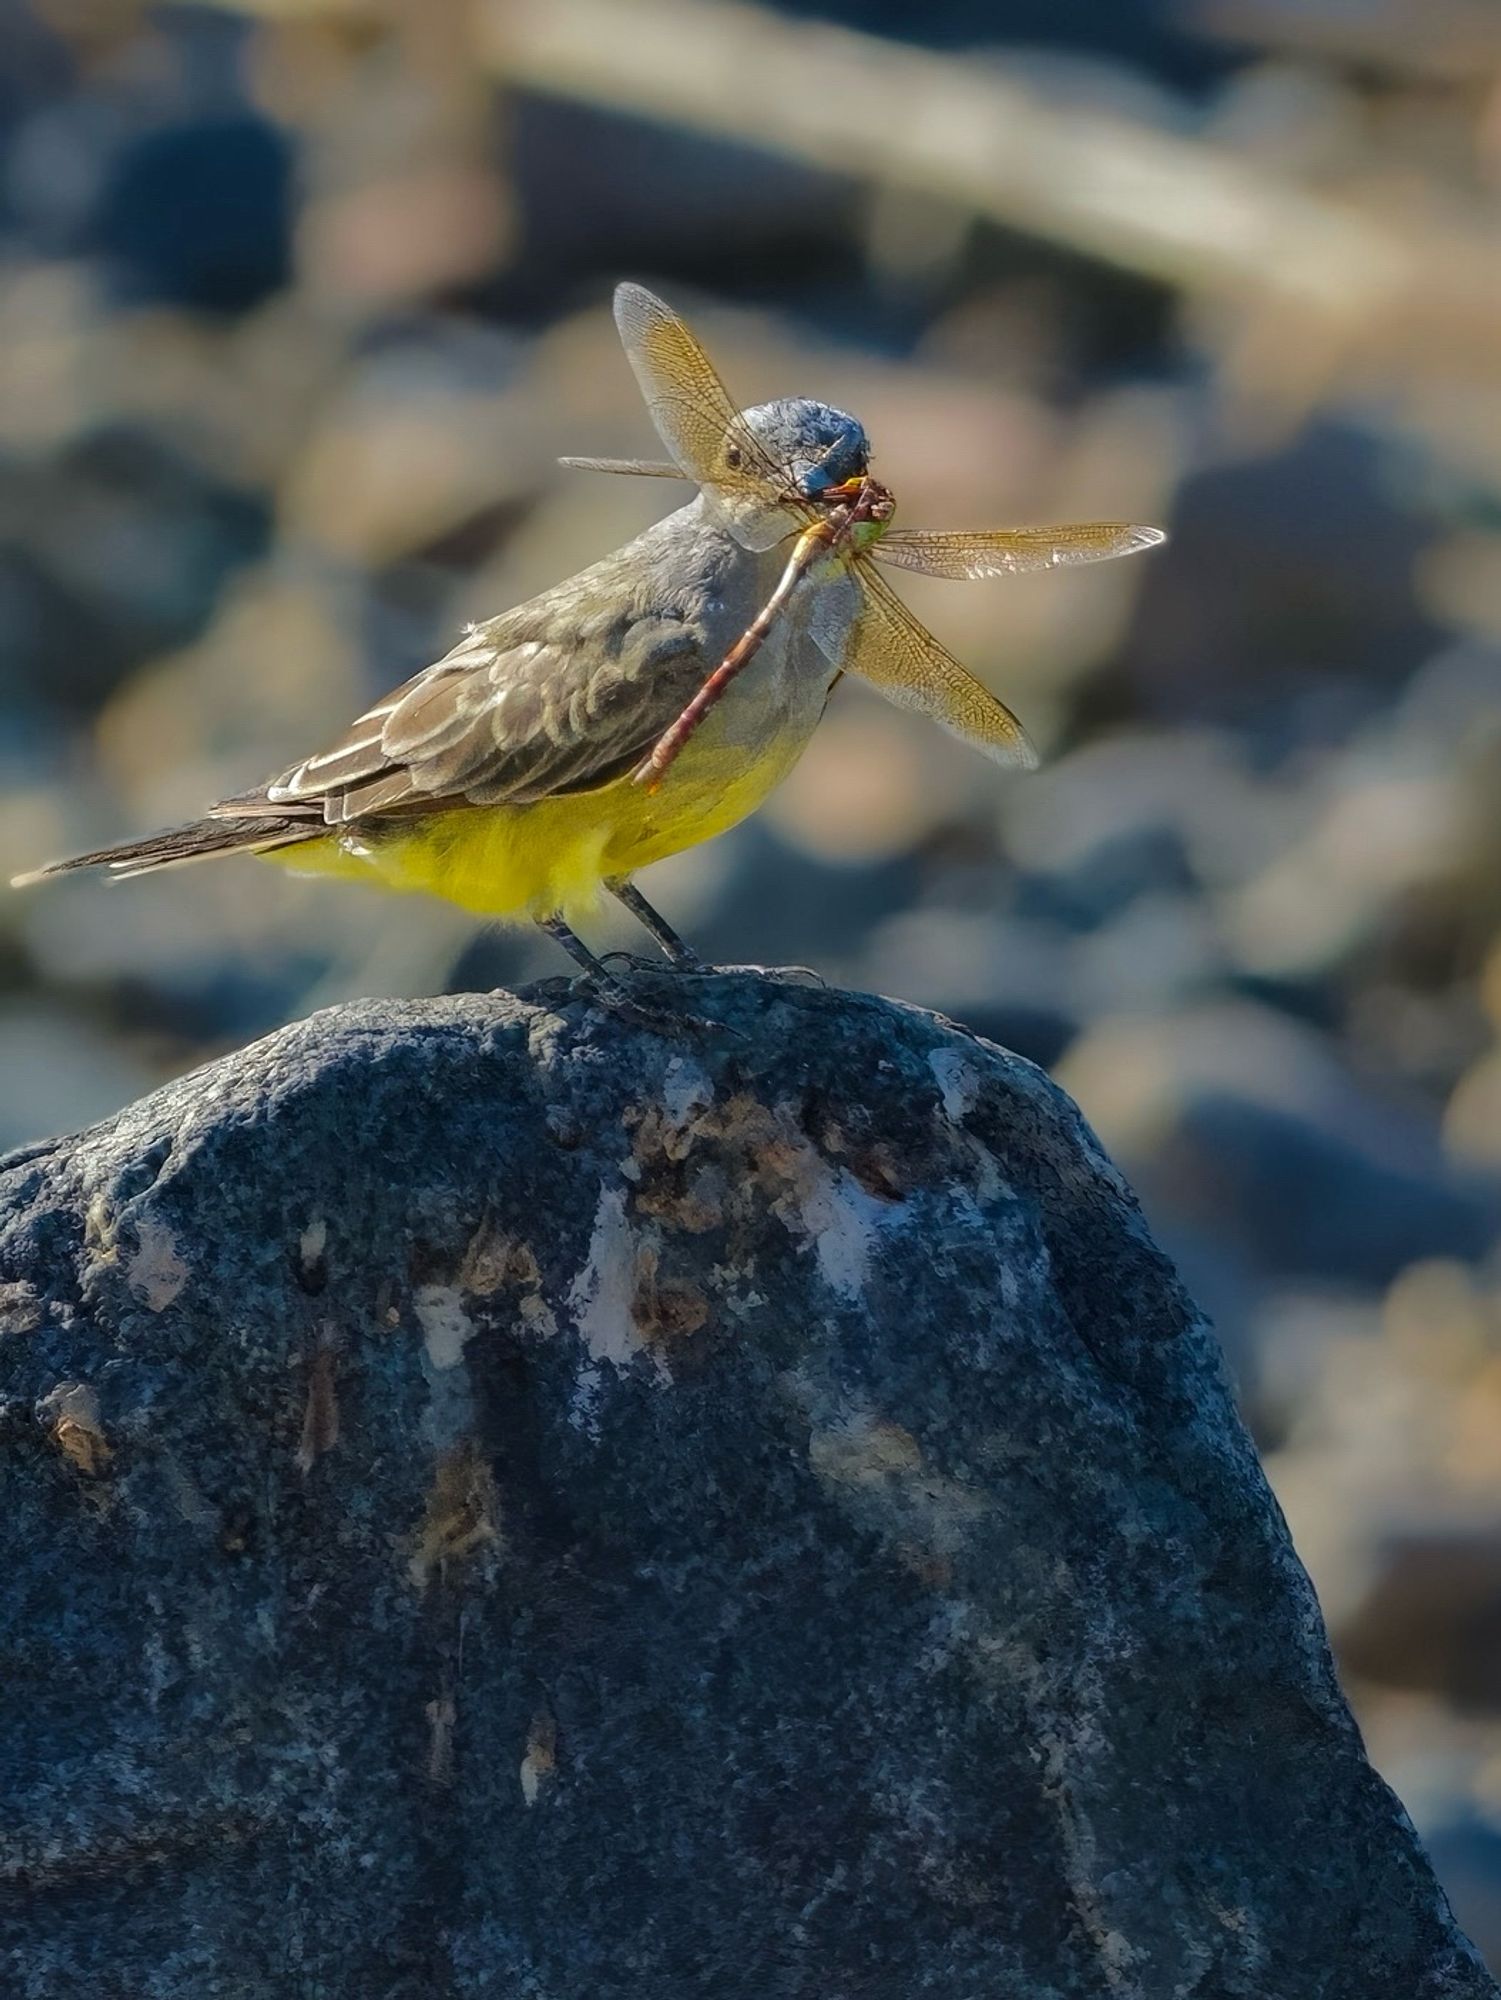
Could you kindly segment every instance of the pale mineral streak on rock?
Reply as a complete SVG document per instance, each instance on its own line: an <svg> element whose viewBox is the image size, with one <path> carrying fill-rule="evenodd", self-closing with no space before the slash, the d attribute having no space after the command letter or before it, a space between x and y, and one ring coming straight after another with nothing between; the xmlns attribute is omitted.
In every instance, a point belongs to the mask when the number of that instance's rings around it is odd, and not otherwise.
<svg viewBox="0 0 1501 2000"><path fill-rule="evenodd" d="M890 1205L868 1193L848 1169L825 1158L796 1122L792 1109L782 1102L771 1108L743 1099L726 1108L729 1117L739 1123L747 1138L758 1176L772 1194L771 1207L795 1237L811 1245L822 1280L840 1299L858 1302L877 1236L890 1218Z"/></svg>
<svg viewBox="0 0 1501 2000"><path fill-rule="evenodd" d="M312 1277L321 1267L327 1246L328 1228L326 1217L318 1216L310 1220L300 1233L298 1249L302 1269L305 1277Z"/></svg>
<svg viewBox="0 0 1501 2000"><path fill-rule="evenodd" d="M713 1102L713 1085L699 1064L687 1057L676 1055L668 1061L661 1085L661 1106L668 1124L681 1130L706 1110Z"/></svg>
<svg viewBox="0 0 1501 2000"><path fill-rule="evenodd" d="M636 1288L638 1240L627 1218L625 1190L618 1187L604 1187L600 1190L585 1263L570 1285L568 1303L574 1325L594 1362L607 1362L618 1371L626 1369L646 1348L631 1311Z"/></svg>
<svg viewBox="0 0 1501 2000"><path fill-rule="evenodd" d="M172 1232L161 1220L147 1213L134 1218L135 1250L127 1260L127 1280L132 1290L155 1313L169 1306L189 1279L190 1269Z"/></svg>
<svg viewBox="0 0 1501 2000"><path fill-rule="evenodd" d="M434 1373L443 1374L461 1365L466 1344L473 1336L476 1329L465 1308L461 1293L453 1285L429 1284L417 1288L413 1295L413 1306L422 1331L427 1364Z"/></svg>
<svg viewBox="0 0 1501 2000"><path fill-rule="evenodd" d="M102 1190L95 1190L88 1199L84 1214L84 1241L96 1261L113 1258L116 1253L115 1224L110 1202Z"/></svg>
<svg viewBox="0 0 1501 2000"><path fill-rule="evenodd" d="M431 1283L414 1288L412 1306L422 1337L422 1369L429 1388L425 1427L431 1445L440 1456L452 1450L472 1434L475 1414L471 1382L464 1366L465 1348L477 1331L458 1289L450 1284Z"/></svg>
<svg viewBox="0 0 1501 2000"><path fill-rule="evenodd" d="M887 1206L865 1191L848 1171L831 1167L814 1155L810 1155L797 1196L797 1213L800 1224L812 1243L821 1277L831 1290L847 1302L860 1300L876 1242L891 1213Z"/></svg>
<svg viewBox="0 0 1501 2000"><path fill-rule="evenodd" d="M937 1082L944 1112L951 1122L958 1126L979 1100L983 1087L983 1075L963 1049L946 1047L930 1051L928 1063Z"/></svg>
<svg viewBox="0 0 1501 2000"><path fill-rule="evenodd" d="M636 1212L660 1216L666 1225L703 1233L719 1224L736 1191L730 1183L759 1184L773 1195L772 1207L795 1237L811 1246L825 1284L844 1301L858 1301L877 1235L893 1221L890 1200L872 1194L848 1167L825 1156L798 1123L794 1107L782 1102L771 1106L742 1090L720 1101L694 1064L675 1056L668 1062L659 1101L632 1110L633 1151L625 1167ZM702 1153L728 1156L740 1170L727 1174L710 1165L690 1179L677 1175L667 1191L657 1185L653 1162L696 1163Z"/></svg>

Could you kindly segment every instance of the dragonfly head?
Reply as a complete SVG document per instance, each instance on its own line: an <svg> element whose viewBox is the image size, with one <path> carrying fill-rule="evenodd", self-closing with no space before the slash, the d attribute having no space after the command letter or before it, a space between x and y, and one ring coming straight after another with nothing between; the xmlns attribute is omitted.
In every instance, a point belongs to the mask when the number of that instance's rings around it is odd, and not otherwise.
<svg viewBox="0 0 1501 2000"><path fill-rule="evenodd" d="M790 491L805 499L813 499L867 473L870 444L861 425L851 416L818 401L789 397L744 411L744 421L779 468L785 472Z"/></svg>

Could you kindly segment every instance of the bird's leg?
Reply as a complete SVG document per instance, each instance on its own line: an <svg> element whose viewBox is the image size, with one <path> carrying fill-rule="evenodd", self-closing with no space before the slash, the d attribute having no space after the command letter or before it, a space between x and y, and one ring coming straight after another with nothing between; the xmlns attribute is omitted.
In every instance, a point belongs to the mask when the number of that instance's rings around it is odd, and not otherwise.
<svg viewBox="0 0 1501 2000"><path fill-rule="evenodd" d="M675 968L681 970L700 970L702 962L694 951L659 914L629 879L617 879L606 884L617 899L645 928Z"/></svg>
<svg viewBox="0 0 1501 2000"><path fill-rule="evenodd" d="M560 916L540 916L536 920L540 928L562 947L581 969L586 977L605 988L614 984L603 962L585 944Z"/></svg>

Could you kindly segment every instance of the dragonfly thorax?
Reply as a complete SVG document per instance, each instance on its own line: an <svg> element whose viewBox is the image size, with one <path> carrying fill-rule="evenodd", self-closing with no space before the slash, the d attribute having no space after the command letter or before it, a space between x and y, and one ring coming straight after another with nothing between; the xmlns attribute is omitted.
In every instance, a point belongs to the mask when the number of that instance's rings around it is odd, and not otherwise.
<svg viewBox="0 0 1501 2000"><path fill-rule="evenodd" d="M820 502L830 508L827 519L828 539L832 549L847 545L860 549L870 546L885 530L894 515L896 501L889 489L865 473L820 496Z"/></svg>

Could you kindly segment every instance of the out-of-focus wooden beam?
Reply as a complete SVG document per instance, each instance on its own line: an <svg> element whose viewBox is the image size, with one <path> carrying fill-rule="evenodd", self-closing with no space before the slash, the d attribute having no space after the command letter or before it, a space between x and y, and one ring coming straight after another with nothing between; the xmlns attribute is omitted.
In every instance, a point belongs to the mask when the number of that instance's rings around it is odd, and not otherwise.
<svg viewBox="0 0 1501 2000"><path fill-rule="evenodd" d="M1200 32L1246 48L1352 66L1400 79L1428 83L1483 84L1501 74L1501 11L1489 0L1366 0L1357 8L1343 0L1187 0L1181 11L1185 23Z"/></svg>
<svg viewBox="0 0 1501 2000"><path fill-rule="evenodd" d="M771 149L826 169L935 193L980 214L1173 285L1276 289L1318 302L1377 296L1405 275L1402 247L1373 220L1268 175L1221 147L1100 106L1048 95L986 58L941 55L838 26L795 21L746 0L473 0L472 30L477 58L511 86L651 117ZM400 19L396 0L209 0L211 4L268 18Z"/></svg>
<svg viewBox="0 0 1501 2000"><path fill-rule="evenodd" d="M819 166L936 193L985 216L1174 285L1278 288L1318 302L1373 298L1402 281L1406 259L1383 228L1207 143L1092 104L1050 98L985 58L940 55L837 26L798 22L740 0L476 0L476 28L484 58L518 86L647 115L764 146Z"/></svg>
<svg viewBox="0 0 1501 2000"><path fill-rule="evenodd" d="M1152 122L1150 114L1051 91L986 55L941 55L839 26L796 21L747 0L467 0L473 60L508 88L585 102L745 142L880 185L921 190L977 214L1161 282L1225 312L1220 343L1229 370L1257 395L1298 410L1323 397L1456 374L1495 383L1501 370L1501 239L1461 197L1404 207L1314 190L1216 141ZM270 19L317 16L396 24L413 0L206 0Z"/></svg>

